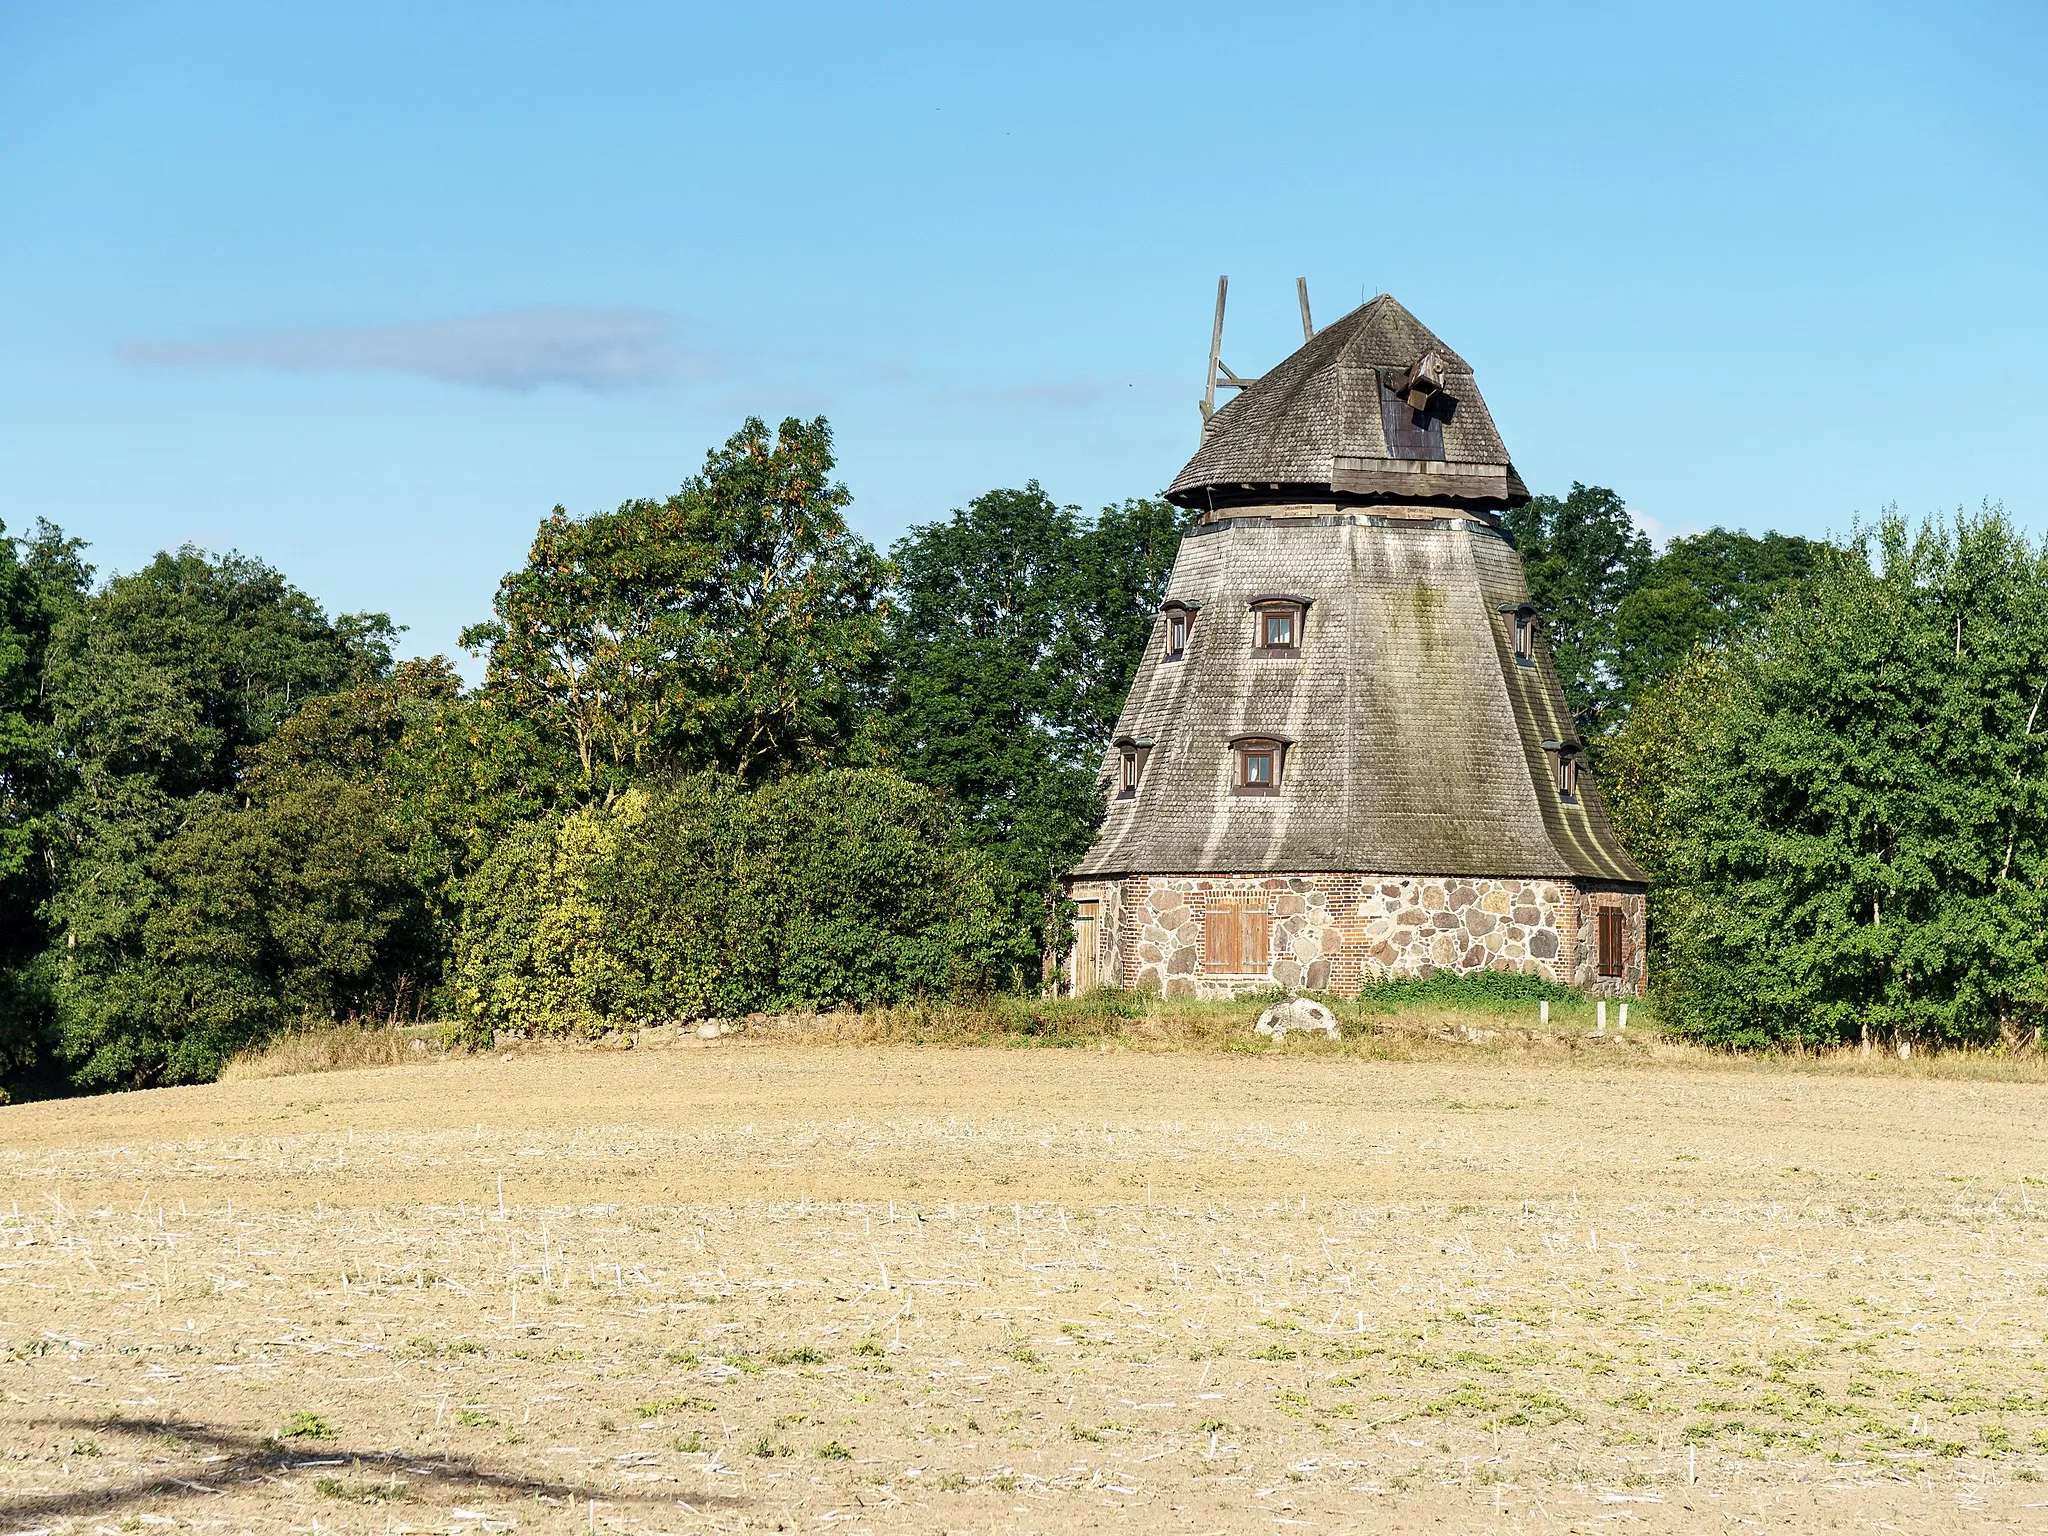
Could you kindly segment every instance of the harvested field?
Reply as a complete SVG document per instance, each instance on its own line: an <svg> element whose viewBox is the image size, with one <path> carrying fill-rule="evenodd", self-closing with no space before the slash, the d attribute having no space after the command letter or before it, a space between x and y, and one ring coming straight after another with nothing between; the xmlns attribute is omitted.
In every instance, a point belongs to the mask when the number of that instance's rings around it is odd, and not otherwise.
<svg viewBox="0 0 2048 1536"><path fill-rule="evenodd" d="M2048 1192L2041 1082L1467 1054L1404 1062L1308 1052L1268 1056L724 1043L457 1059L0 1110L5 1530L1083 1531L2021 1528L2048 1525Z"/></svg>

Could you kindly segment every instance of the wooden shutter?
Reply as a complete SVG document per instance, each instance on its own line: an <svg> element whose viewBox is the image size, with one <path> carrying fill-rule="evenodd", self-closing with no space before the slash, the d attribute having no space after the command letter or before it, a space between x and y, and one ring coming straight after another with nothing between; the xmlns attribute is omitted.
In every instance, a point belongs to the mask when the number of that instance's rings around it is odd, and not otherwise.
<svg viewBox="0 0 2048 1536"><path fill-rule="evenodd" d="M1231 972L1239 969L1239 909L1233 904L1212 902L1205 917L1207 970L1218 973Z"/></svg>
<svg viewBox="0 0 2048 1536"><path fill-rule="evenodd" d="M1604 908L1598 912L1598 973L1604 977L1618 977L1624 973L1623 954L1624 914L1617 908Z"/></svg>
<svg viewBox="0 0 2048 1536"><path fill-rule="evenodd" d="M1271 914L1264 911L1246 911L1241 914L1242 948L1239 967L1246 972L1263 973L1270 969L1270 936Z"/></svg>

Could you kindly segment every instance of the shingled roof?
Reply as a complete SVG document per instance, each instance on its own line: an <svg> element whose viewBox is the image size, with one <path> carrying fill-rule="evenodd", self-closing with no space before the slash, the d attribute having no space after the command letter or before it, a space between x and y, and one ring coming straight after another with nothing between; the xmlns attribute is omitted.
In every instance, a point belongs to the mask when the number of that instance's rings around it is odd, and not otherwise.
<svg viewBox="0 0 2048 1536"><path fill-rule="evenodd" d="M1188 620L1185 650L1168 654L1169 623L1157 623L1104 760L1106 781L1117 785L1122 751L1144 751L1134 793L1118 796L1076 876L1339 872L1574 879L1639 884L1647 880L1613 833L1589 773L1566 796L1558 765L1581 745L1538 624L1529 656L1516 654L1516 613L1530 604L1520 558L1490 513L1528 499L1464 360L1385 295L1336 322L1210 418L1202 446L1169 491L1177 500L1214 509L1183 541L1163 601ZM1238 793L1235 743L1251 738L1282 744L1278 792ZM1299 640L1282 651L1255 647L1254 604L1284 600L1298 606ZM1409 410L1411 391L1425 400L1430 415Z"/></svg>
<svg viewBox="0 0 2048 1536"><path fill-rule="evenodd" d="M1640 881L1646 878L1614 838L1589 774L1569 802L1560 792L1551 751L1578 745L1558 681L1539 642L1533 667L1513 655L1513 609L1529 600L1517 555L1505 539L1482 521L1337 514L1310 518L1235 518L1202 526L1184 540L1166 596L1196 611L1183 657L1166 656L1166 625L1157 625L1117 726L1117 738L1150 746L1135 795L1112 800L1098 839L1075 875L1347 871ZM1309 599L1297 656L1256 652L1250 599L1277 591ZM1232 742L1249 736L1287 742L1279 793L1268 797L1235 796ZM1119 749L1111 748L1104 773L1114 775Z"/></svg>
<svg viewBox="0 0 2048 1536"><path fill-rule="evenodd" d="M1224 506L1278 490L1369 502L1386 499L1443 503L1494 510L1520 505L1529 499L1474 381L1471 367L1391 296L1381 295L1328 326L1214 413L1205 424L1202 446L1167 491L1169 499L1186 506ZM1441 359L1442 387L1415 421L1431 431L1426 446L1390 442L1389 422L1395 420L1394 391L1432 351Z"/></svg>

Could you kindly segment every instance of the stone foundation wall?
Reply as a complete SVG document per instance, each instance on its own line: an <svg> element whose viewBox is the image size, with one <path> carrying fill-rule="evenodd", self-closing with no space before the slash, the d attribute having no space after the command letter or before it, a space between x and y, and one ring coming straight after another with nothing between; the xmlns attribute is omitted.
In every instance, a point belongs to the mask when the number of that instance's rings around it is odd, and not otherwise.
<svg viewBox="0 0 2048 1536"><path fill-rule="evenodd" d="M1114 984L1172 995L1219 997L1278 988L1353 994L1369 979L1491 970L1543 976L1613 996L1641 996L1644 976L1644 910L1641 889L1549 880L1327 873L1302 875L1132 876L1120 880L1076 883L1073 895L1102 902L1100 973ZM1238 969L1223 973L1208 963L1207 918L1212 904L1263 914L1269 936L1265 955L1248 956ZM1594 911L1609 905L1625 912L1624 975L1598 977Z"/></svg>

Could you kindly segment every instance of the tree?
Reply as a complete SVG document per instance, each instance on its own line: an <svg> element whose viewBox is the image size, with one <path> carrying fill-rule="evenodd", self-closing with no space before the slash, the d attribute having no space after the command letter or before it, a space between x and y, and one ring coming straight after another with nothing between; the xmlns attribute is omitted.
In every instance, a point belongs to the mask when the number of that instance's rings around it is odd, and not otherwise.
<svg viewBox="0 0 2048 1536"><path fill-rule="evenodd" d="M1789 1038L1835 1043L1870 1033L1919 1040L1987 1040L2043 1021L2048 994L2048 558L1996 510L1912 529L1894 513L1822 563L1752 634L1675 680L1672 699L1642 706L1674 748L1662 761L1668 797L1656 817L1668 881L1659 901L1665 952L1657 982L1677 1028L1714 1043L1749 1046Z"/></svg>
<svg viewBox="0 0 2048 1536"><path fill-rule="evenodd" d="M885 563L843 521L848 493L834 481L830 429L822 418L807 422L785 419L771 444L763 422L751 418L673 497L627 502L614 512L574 520L560 507L542 524L524 568L505 577L494 603L495 621L465 630L461 643L488 654L487 692L573 749L588 794L613 792L644 772L716 767L750 779L832 761L854 734L862 687L879 659Z"/></svg>
<svg viewBox="0 0 2048 1536"><path fill-rule="evenodd" d="M435 933L432 956L413 977L414 993L441 1007L438 993L460 927L465 883L505 838L575 799L580 780L576 763L530 721L507 710L499 697L467 693L446 657L401 662L386 676L368 678L347 689L311 699L251 756L241 790L258 805L304 785L335 782L369 789L398 842L409 877L421 893Z"/></svg>
<svg viewBox="0 0 2048 1536"><path fill-rule="evenodd" d="M1549 649L1582 732L1596 734L1606 713L1618 702L1622 669L1616 619L1623 600L1641 584L1654 556L1649 539L1635 527L1621 498L1612 490L1574 482L1567 497L1538 496L1505 514L1505 523L1521 554L1532 601L1539 610Z"/></svg>
<svg viewBox="0 0 2048 1536"><path fill-rule="evenodd" d="M175 868L158 857L192 815L209 814L237 790L243 762L305 699L379 673L388 663L393 629L383 615L354 615L330 623L314 601L263 563L234 554L213 559L187 547L72 604L54 624L42 679L57 803L38 823L38 840L54 885L42 908L58 942L48 966L63 1051L86 1085L131 1086L169 1080L201 1059L178 1051L179 1007L157 984L146 924L169 896Z"/></svg>
<svg viewBox="0 0 2048 1536"><path fill-rule="evenodd" d="M889 626L889 681L883 707L893 759L910 777L946 792L974 836L1006 872L1012 921L1035 943L1045 927L1046 901L1058 878L1084 854L1101 814L1101 757L1151 629L1188 515L1161 501L1133 501L1105 510L1091 526L1031 482L1022 489L989 491L942 521L913 528L891 551L898 575Z"/></svg>
<svg viewBox="0 0 2048 1536"><path fill-rule="evenodd" d="M1817 568L1829 546L1821 542L1769 531L1760 537L1716 527L1701 534L1673 539L1643 574L1639 584L1621 599L1615 611L1615 675L1623 711L1682 665L1700 644L1716 645L1759 624L1776 602Z"/></svg>
<svg viewBox="0 0 2048 1536"><path fill-rule="evenodd" d="M49 993L36 959L49 940L41 909L50 892L50 868L37 850L37 829L57 796L57 776L49 748L49 716L41 683L52 629L61 616L80 601L91 580L91 568L82 560L82 543L41 520L28 539L8 539L0 527L0 1086L0 1099L50 1089L54 1076Z"/></svg>
<svg viewBox="0 0 2048 1536"><path fill-rule="evenodd" d="M183 824L148 861L153 897L143 917L134 961L105 976L95 995L101 1027L81 1077L102 1084L208 1081L238 1049L292 1023L394 1018L419 996L419 979L434 962L432 932L419 889L407 867L404 845L372 792L359 784L306 782L244 810L209 795L188 807Z"/></svg>

